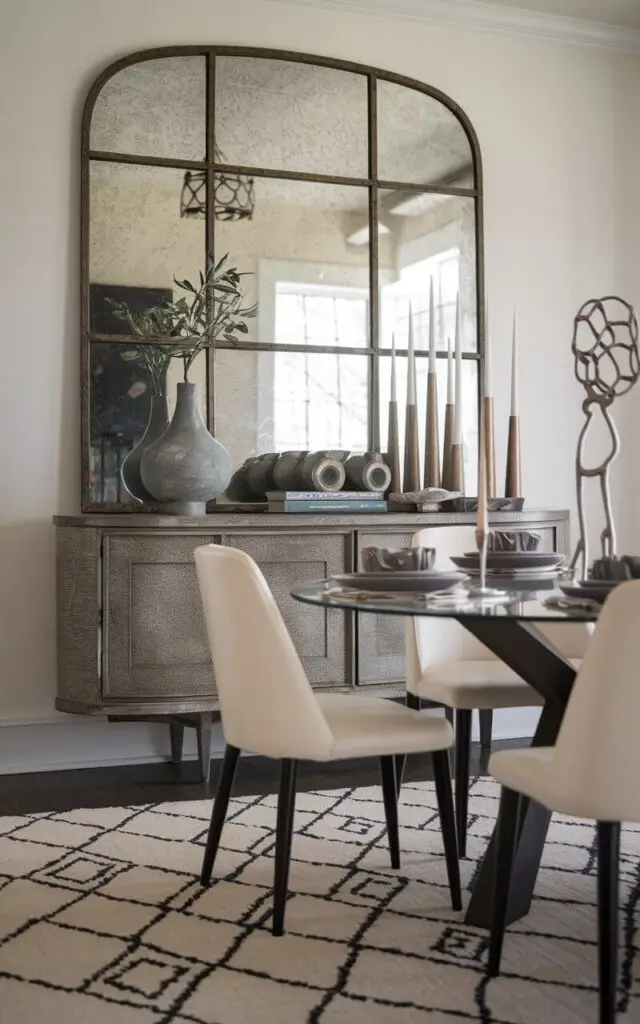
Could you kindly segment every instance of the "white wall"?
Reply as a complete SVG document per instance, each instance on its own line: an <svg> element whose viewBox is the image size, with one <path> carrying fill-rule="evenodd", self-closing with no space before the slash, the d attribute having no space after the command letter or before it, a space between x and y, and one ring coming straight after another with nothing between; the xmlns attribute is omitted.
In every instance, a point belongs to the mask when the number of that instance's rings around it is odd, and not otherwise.
<svg viewBox="0 0 640 1024"><path fill-rule="evenodd" d="M0 286L2 290L0 405L0 723L30 723L62 720L54 713L55 669L54 544L51 514L77 511L79 490L78 331L79 227L79 119L86 90L97 73L118 56L140 48L182 43L209 42L289 48L374 64L427 81L449 93L466 109L477 129L484 157L486 196L486 261L491 300L500 453L504 450L509 322L513 305L518 305L522 338L522 422L525 488L530 505L573 506L573 450L580 417L580 390L573 382L569 347L572 315L585 297L624 287L630 297L638 277L628 273L627 253L637 259L629 231L640 215L615 198L616 185L637 188L640 151L630 152L639 61L603 51L283 5L262 0L108 0L3 0L0 39L0 102L2 106L2 144L0 148ZM156 756L150 733L81 721L67 731L53 725L47 736L69 736L53 744L51 759L87 761L120 751L124 757ZM20 745L12 764L37 763L36 742Z"/></svg>

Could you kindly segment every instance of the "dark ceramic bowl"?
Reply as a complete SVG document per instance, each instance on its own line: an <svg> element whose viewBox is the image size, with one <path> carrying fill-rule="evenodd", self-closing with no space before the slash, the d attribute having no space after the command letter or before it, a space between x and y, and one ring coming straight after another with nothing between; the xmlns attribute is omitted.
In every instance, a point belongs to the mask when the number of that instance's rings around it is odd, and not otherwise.
<svg viewBox="0 0 640 1024"><path fill-rule="evenodd" d="M595 559L589 575L593 580L606 581L614 580L621 581L640 578L640 556L628 555L617 557L606 557Z"/></svg>
<svg viewBox="0 0 640 1024"><path fill-rule="evenodd" d="M367 547L362 550L361 555L362 568L366 572L397 571L422 571L434 568L437 551L433 548L419 547L397 548L387 548Z"/></svg>
<svg viewBox="0 0 640 1024"><path fill-rule="evenodd" d="M542 539L541 534L533 531L522 530L510 531L494 530L489 534L488 543L488 550L498 552L533 552L538 550Z"/></svg>

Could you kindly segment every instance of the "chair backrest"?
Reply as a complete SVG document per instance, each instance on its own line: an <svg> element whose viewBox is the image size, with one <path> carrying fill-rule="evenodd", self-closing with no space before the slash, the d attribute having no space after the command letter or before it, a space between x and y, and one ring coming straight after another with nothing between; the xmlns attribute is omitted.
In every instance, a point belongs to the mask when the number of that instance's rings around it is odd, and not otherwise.
<svg viewBox="0 0 640 1024"><path fill-rule="evenodd" d="M640 579L619 585L611 594L605 603L576 680L556 743L554 759L554 774L562 790L585 804L585 814L604 821L640 821L640 745L638 734L640 719Z"/></svg>
<svg viewBox="0 0 640 1024"><path fill-rule="evenodd" d="M196 567L226 742L243 750L272 757L302 757L322 760L328 756L332 743L332 736L269 587L255 562L245 552L214 544L197 548L195 552Z"/></svg>
<svg viewBox="0 0 640 1024"><path fill-rule="evenodd" d="M407 620L406 643L408 681L410 686L412 673L422 671L430 665L452 660L488 660L495 657L491 651L477 640L456 621L424 617L417 617L412 620ZM450 561L451 556L476 550L475 530L474 526L445 526L426 528L416 533L411 541L414 546L434 547L437 552L437 567L443 569L456 567ZM593 627L588 623L539 623L538 628L566 657L578 659L583 658Z"/></svg>
<svg viewBox="0 0 640 1024"><path fill-rule="evenodd" d="M487 647L479 642L456 621L442 618L416 617L408 622L407 639L409 644L413 635L420 667L423 671L427 666L450 660L486 660L494 657ZM413 536L411 545L435 548L437 553L436 562L437 568L457 570L450 558L476 549L475 528L471 526L443 526L422 529ZM408 650L408 668L410 659Z"/></svg>

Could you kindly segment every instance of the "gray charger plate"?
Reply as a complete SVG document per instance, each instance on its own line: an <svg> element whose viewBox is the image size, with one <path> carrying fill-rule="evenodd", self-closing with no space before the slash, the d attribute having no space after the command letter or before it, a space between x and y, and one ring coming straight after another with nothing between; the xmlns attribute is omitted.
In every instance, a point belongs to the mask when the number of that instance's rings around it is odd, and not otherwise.
<svg viewBox="0 0 640 1024"><path fill-rule="evenodd" d="M389 570L384 572L364 572L332 575L332 579L341 586L363 590L386 591L416 591L424 593L449 589L467 579L467 574L460 572L441 572L437 570L411 571L395 571Z"/></svg>
<svg viewBox="0 0 640 1024"><path fill-rule="evenodd" d="M560 566L565 559L564 554L539 552L487 552L486 569L507 570L516 570L554 568ZM462 570L466 571L479 568L479 552L470 552L460 556L452 556L451 561Z"/></svg>
<svg viewBox="0 0 640 1024"><path fill-rule="evenodd" d="M600 603L604 602L609 593L618 585L627 581L621 580L583 580L578 582L568 583L558 582L558 586L566 596L578 598L588 598Z"/></svg>

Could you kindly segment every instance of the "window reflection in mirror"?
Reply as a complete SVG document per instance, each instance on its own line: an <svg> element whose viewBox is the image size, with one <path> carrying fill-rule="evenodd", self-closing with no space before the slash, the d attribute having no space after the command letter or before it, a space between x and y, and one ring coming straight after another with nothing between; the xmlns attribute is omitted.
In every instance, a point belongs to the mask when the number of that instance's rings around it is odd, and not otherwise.
<svg viewBox="0 0 640 1024"><path fill-rule="evenodd" d="M380 280L380 347L389 347L394 334L398 348L407 346L409 304L412 310L415 346L418 350L428 346L430 295L430 279L434 282L435 332L437 349L446 353L448 337L454 342L456 298L459 292L462 351L476 352L478 346L476 316L476 261L475 202L473 198L399 190L380 190L381 217L388 230L388 244L393 255L392 280Z"/></svg>
<svg viewBox="0 0 640 1024"><path fill-rule="evenodd" d="M335 353L232 350L216 350L215 357L216 418L216 437L230 450L233 465L237 467L250 455L271 451L336 449L363 451L367 449L369 359L364 356Z"/></svg>
<svg viewBox="0 0 640 1024"><path fill-rule="evenodd" d="M247 340L263 343L308 343L313 335L313 343L325 346L346 343L335 339L336 331L332 325L313 319L314 303L310 301L313 289L326 296L338 295L341 289L355 289L368 304L369 290L368 192L365 188L274 178L255 178L255 210L251 220L221 222L215 226L215 257L228 253L230 262L249 275L242 280L248 302L258 301L258 317L248 323ZM276 292L288 284L294 294L296 288L307 289L306 319L293 315L294 303L280 300L278 324L276 329ZM366 339L360 334L354 345L366 343Z"/></svg>

